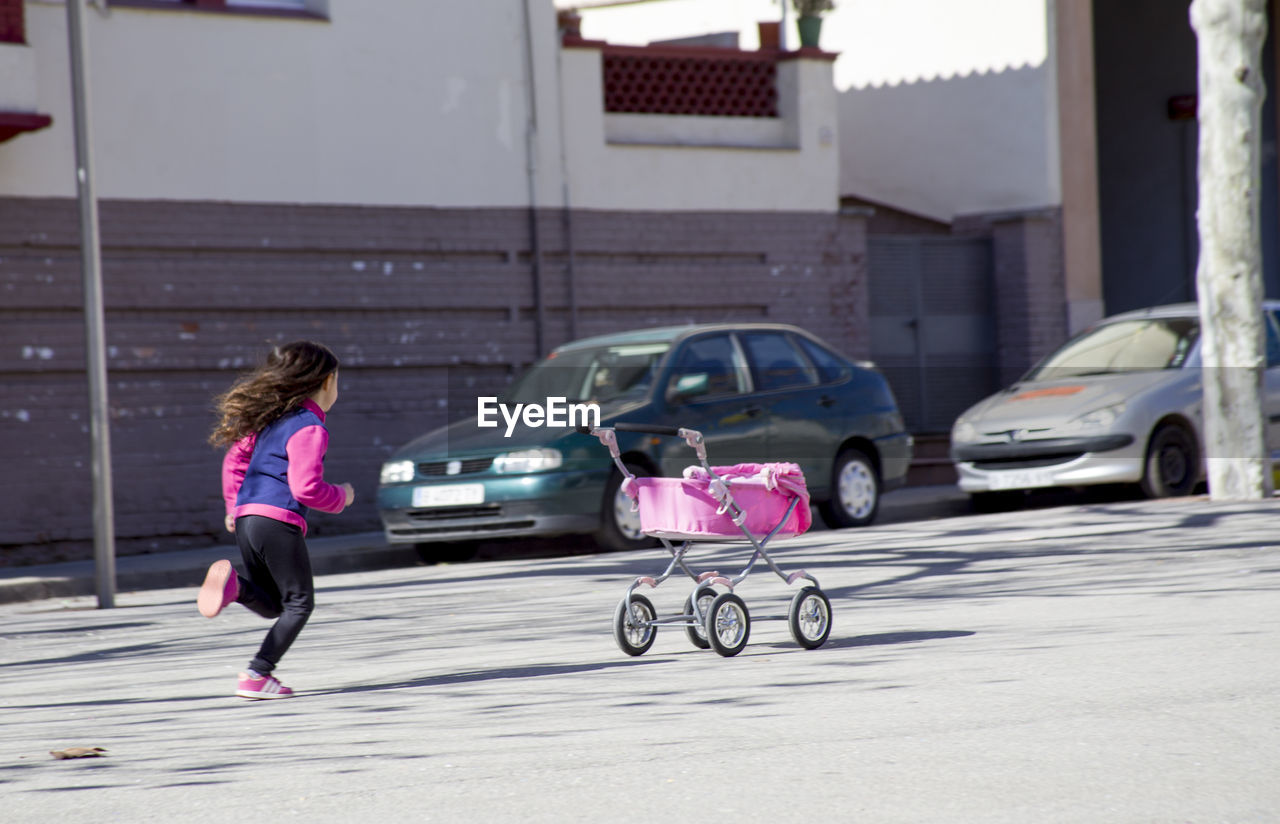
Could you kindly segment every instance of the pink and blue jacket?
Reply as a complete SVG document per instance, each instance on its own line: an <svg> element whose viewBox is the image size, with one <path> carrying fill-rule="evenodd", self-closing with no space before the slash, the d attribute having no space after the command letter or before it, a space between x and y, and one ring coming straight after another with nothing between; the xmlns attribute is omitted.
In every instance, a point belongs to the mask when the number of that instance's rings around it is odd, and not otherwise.
<svg viewBox="0 0 1280 824"><path fill-rule="evenodd" d="M332 513L341 512L345 507L345 489L323 481L323 463L328 443L325 414L318 405L308 399L300 407L286 413L259 433L245 436L228 449L222 464L222 490L227 513L237 518L246 515L260 515L297 526L306 534L306 514L310 508Z"/></svg>

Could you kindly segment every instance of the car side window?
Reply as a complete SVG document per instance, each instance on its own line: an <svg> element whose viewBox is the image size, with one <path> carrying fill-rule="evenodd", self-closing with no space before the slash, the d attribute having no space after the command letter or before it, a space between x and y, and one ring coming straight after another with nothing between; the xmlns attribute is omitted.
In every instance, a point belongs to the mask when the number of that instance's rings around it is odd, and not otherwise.
<svg viewBox="0 0 1280 824"><path fill-rule="evenodd" d="M727 333L694 339L686 343L676 360L675 367L667 387L667 398L681 398L687 400L729 396L747 391L746 371L739 367L733 342Z"/></svg>
<svg viewBox="0 0 1280 824"><path fill-rule="evenodd" d="M1266 332L1266 367L1271 368L1280 365L1280 337L1277 333L1277 318L1274 312L1267 312Z"/></svg>
<svg viewBox="0 0 1280 824"><path fill-rule="evenodd" d="M752 368L757 388L764 391L816 385L818 373L792 344L786 335L778 332L748 332L739 335Z"/></svg>
<svg viewBox="0 0 1280 824"><path fill-rule="evenodd" d="M814 342L802 336L796 335L792 337L816 367L819 379L823 384L839 381L850 373L849 365L838 356Z"/></svg>

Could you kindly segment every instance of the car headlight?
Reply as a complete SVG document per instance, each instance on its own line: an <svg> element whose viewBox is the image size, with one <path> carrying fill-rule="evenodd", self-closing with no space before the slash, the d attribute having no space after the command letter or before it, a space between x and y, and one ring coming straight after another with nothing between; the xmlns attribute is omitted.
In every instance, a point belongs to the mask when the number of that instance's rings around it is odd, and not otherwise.
<svg viewBox="0 0 1280 824"><path fill-rule="evenodd" d="M1120 403L1091 411L1076 418L1062 428L1067 431L1087 433L1104 431L1110 428L1115 421L1125 411L1125 403Z"/></svg>
<svg viewBox="0 0 1280 824"><path fill-rule="evenodd" d="M557 449L531 449L510 452L498 455L494 460L493 465L494 472L508 474L525 473L552 470L562 466L562 455Z"/></svg>
<svg viewBox="0 0 1280 824"><path fill-rule="evenodd" d="M413 480L415 472L414 462L407 460L386 462L381 467L380 483L386 484L407 482Z"/></svg>
<svg viewBox="0 0 1280 824"><path fill-rule="evenodd" d="M958 419L953 428L951 436L952 441L961 442L971 442L977 440L978 433L972 423L964 419Z"/></svg>

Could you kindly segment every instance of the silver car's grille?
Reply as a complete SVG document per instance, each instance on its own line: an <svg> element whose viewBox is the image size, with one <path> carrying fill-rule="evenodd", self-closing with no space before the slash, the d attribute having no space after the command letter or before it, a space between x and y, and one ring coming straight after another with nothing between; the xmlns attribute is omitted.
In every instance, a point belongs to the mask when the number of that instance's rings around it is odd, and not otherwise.
<svg viewBox="0 0 1280 824"><path fill-rule="evenodd" d="M422 462L417 465L418 474L425 477L442 476L464 474L473 474L487 470L492 464L494 459L490 457L451 461ZM456 470L452 472L449 471L451 464L456 464Z"/></svg>
<svg viewBox="0 0 1280 824"><path fill-rule="evenodd" d="M1066 453L1037 456L1033 458L1016 458L979 460L971 462L975 468L990 470L1002 470L1027 469L1052 466L1072 461L1082 456L1083 452Z"/></svg>
<svg viewBox="0 0 1280 824"><path fill-rule="evenodd" d="M1043 433L1052 431L1047 426L1038 428L1022 428L1007 430L1001 430L982 433L985 438L993 442L1014 442L1027 439L1043 437Z"/></svg>

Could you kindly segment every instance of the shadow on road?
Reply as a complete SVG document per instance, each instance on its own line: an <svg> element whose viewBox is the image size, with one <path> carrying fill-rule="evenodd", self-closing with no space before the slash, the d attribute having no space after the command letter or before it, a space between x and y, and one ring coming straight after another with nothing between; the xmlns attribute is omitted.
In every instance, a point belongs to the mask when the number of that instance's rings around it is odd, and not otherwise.
<svg viewBox="0 0 1280 824"><path fill-rule="evenodd" d="M539 665L476 670L428 676L384 683L363 684L329 690L308 691L309 695L351 694L375 691L410 689L432 687L445 687L464 683L483 682L505 679L525 679L538 677L566 675L587 672L660 663L658 659L643 660L637 659L570 665Z"/></svg>
<svg viewBox="0 0 1280 824"><path fill-rule="evenodd" d="M904 631L863 635L846 638L830 638L823 648L846 648L915 643L927 641L975 636L975 631L947 630L935 631Z"/></svg>

